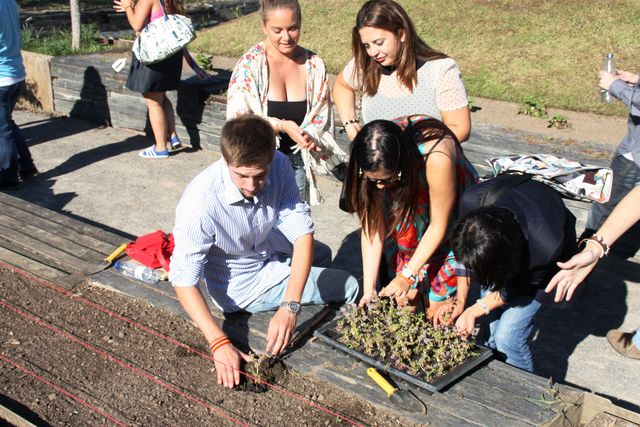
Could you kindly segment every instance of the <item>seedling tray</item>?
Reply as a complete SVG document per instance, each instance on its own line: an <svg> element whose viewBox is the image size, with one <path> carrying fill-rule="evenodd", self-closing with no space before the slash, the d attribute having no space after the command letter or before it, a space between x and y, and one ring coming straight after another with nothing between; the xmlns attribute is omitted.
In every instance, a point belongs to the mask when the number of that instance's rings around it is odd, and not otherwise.
<svg viewBox="0 0 640 427"><path fill-rule="evenodd" d="M358 351L349 348L338 340L339 336L337 329L338 318L326 324L314 331L315 336L337 349L342 351L351 356L401 379L424 389L432 393L437 392L453 383L470 372L474 368L492 357L492 352L489 348L481 346L477 346L477 352L480 354L466 360L449 371L445 375L436 378L429 382L391 367L387 364Z"/></svg>

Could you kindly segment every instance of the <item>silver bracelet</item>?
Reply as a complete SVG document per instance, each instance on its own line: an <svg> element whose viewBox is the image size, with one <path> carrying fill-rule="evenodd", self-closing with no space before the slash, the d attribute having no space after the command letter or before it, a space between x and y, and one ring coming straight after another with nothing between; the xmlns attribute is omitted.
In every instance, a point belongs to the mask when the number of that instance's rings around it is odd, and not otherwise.
<svg viewBox="0 0 640 427"><path fill-rule="evenodd" d="M476 302L480 307L483 311L485 315L488 315L490 312L488 305L482 299L478 299Z"/></svg>

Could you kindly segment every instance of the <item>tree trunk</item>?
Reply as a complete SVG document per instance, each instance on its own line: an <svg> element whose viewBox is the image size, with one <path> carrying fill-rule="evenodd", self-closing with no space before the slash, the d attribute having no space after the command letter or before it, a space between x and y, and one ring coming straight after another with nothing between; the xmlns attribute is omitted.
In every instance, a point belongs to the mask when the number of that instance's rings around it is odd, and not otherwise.
<svg viewBox="0 0 640 427"><path fill-rule="evenodd" d="M80 48L81 32L81 17L80 13L79 0L70 0L71 29L72 31L72 50L77 50Z"/></svg>

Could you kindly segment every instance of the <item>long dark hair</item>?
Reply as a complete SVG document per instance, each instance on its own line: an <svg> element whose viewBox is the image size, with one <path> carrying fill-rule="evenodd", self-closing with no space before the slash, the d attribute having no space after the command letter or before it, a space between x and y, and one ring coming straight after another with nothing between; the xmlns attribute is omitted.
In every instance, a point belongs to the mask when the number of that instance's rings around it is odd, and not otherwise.
<svg viewBox="0 0 640 427"><path fill-rule="evenodd" d="M368 123L359 131L352 143L346 182L346 211L357 213L364 231L369 235L382 221L386 227L385 236L393 235L399 225L403 224L404 219L415 214L417 206L421 174L425 168L425 160L418 148L417 142L439 141L445 138L451 138L456 141L455 134L443 123L433 117L410 124L405 130L394 122L386 120L376 120ZM384 192L376 188L376 183L364 179L363 172L387 171L401 177L394 190L393 204L385 206Z"/></svg>
<svg viewBox="0 0 640 427"><path fill-rule="evenodd" d="M457 260L470 269L475 280L479 282L482 286L492 291L498 291L505 287L507 281L515 276L523 268L526 254L526 240L512 212L506 209L495 206L489 206L475 209L459 219L454 227L452 234L452 246Z"/></svg>
<svg viewBox="0 0 640 427"><path fill-rule="evenodd" d="M356 81L362 81L364 93L370 96L376 95L380 79L381 66L368 56L360 38L359 30L365 27L372 27L385 30L394 33L399 39L404 32L405 39L396 69L398 80L411 91L417 82L417 65L418 59L425 61L447 58L447 55L428 46L417 34L413 24L407 13L399 4L392 0L370 0L363 5L357 15L356 24L352 30L352 49L355 60L354 77Z"/></svg>
<svg viewBox="0 0 640 427"><path fill-rule="evenodd" d="M182 0L162 0L163 7L165 8L165 12L168 14L179 14L184 15L185 11L185 9Z"/></svg>

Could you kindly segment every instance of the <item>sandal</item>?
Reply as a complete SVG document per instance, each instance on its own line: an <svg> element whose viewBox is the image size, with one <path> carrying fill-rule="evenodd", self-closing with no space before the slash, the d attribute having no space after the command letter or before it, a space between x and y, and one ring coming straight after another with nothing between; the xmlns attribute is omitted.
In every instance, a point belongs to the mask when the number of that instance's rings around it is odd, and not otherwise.
<svg viewBox="0 0 640 427"><path fill-rule="evenodd" d="M139 156L145 158L166 158L170 155L169 154L168 150L157 151L155 150L155 146L151 146L143 151L139 152Z"/></svg>
<svg viewBox="0 0 640 427"><path fill-rule="evenodd" d="M174 150L178 149L182 147L182 144L180 140L177 135L178 134L175 134L171 136L169 141L171 149Z"/></svg>

